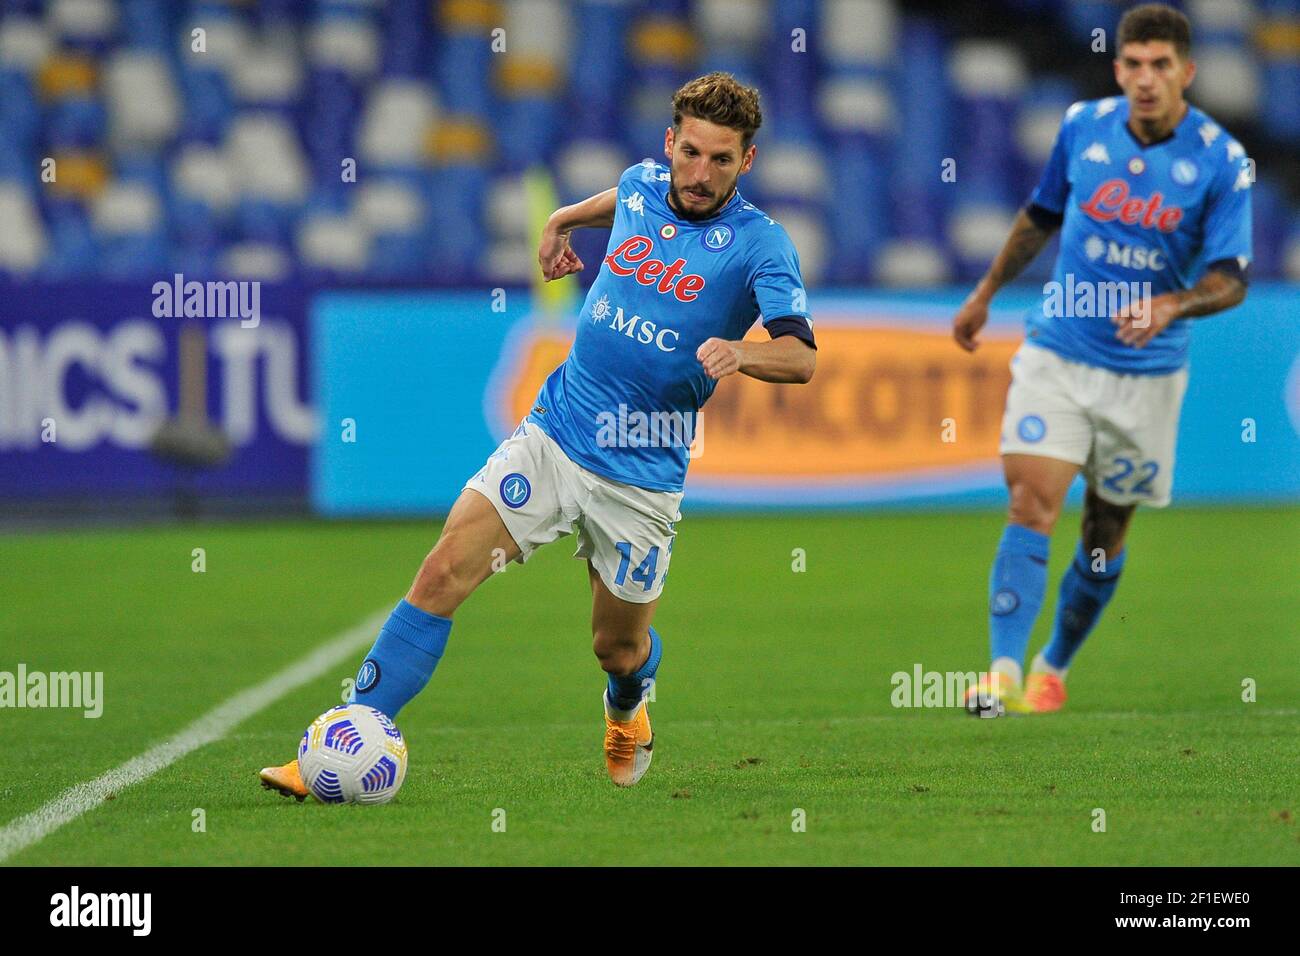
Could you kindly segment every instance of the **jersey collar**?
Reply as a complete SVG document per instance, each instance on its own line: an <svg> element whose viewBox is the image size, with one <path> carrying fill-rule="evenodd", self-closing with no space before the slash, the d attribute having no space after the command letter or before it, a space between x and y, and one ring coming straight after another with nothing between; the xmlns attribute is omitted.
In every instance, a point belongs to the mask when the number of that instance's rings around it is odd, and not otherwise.
<svg viewBox="0 0 1300 956"><path fill-rule="evenodd" d="M1160 139L1144 144L1136 135L1128 124L1130 110L1127 97L1123 97L1123 107L1115 112L1120 116L1124 131L1132 141L1139 149L1144 150L1165 144L1177 138L1185 128L1190 128L1190 122L1193 118L1194 108L1190 103L1185 103L1187 108L1184 116L1169 133Z"/></svg>

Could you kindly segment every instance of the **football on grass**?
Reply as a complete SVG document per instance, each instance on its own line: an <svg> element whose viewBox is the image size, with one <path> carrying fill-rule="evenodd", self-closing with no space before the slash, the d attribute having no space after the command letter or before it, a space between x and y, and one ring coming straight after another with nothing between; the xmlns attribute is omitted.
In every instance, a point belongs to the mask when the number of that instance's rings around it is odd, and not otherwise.
<svg viewBox="0 0 1300 956"><path fill-rule="evenodd" d="M402 786L407 768L407 749L401 733L392 721L380 711L365 705L351 703L335 707L318 717L305 731L298 752L299 768L303 781L319 800L326 803L382 804L391 800Z"/></svg>

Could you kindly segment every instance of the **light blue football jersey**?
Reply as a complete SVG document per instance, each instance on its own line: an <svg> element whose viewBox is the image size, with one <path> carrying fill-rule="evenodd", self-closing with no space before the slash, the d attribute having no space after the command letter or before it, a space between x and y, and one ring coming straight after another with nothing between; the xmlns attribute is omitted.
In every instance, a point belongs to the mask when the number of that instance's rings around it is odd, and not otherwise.
<svg viewBox="0 0 1300 956"><path fill-rule="evenodd" d="M695 354L709 337L739 340L760 316L771 335L793 334L813 345L812 328L797 253L784 228L736 192L716 215L700 222L680 218L668 204L669 169L648 159L627 169L618 181L616 211L606 255L581 309L575 341L565 362L548 377L527 420L539 425L576 463L608 479L652 490L681 491L686 476L689 446L698 413L716 388Z"/></svg>
<svg viewBox="0 0 1300 956"><path fill-rule="evenodd" d="M1029 202L1063 216L1053 289L1027 317L1027 338L1070 359L1124 373L1166 374L1186 365L1192 320L1177 320L1138 350L1119 341L1109 314L1096 314L1110 297L1102 283L1148 283L1152 295L1193 287L1210 263L1233 259L1244 272L1251 258L1250 171L1243 147L1201 110L1189 105L1187 114L1168 138L1144 147L1128 128L1129 105L1123 96L1075 103L1066 114L1047 165ZM1090 305L1082 298L1090 288L1095 300Z"/></svg>

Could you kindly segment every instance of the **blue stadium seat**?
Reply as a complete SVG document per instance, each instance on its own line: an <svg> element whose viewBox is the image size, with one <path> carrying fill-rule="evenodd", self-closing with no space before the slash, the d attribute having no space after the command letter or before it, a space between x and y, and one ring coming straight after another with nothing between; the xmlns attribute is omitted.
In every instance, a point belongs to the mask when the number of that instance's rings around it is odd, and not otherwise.
<svg viewBox="0 0 1300 956"><path fill-rule="evenodd" d="M43 275L128 274L143 264L405 280L433 274L472 281L520 269L523 235L498 235L485 204L498 183L539 162L551 168L564 202L607 188L623 167L647 155L658 161L674 89L703 70L724 69L762 88L765 119L758 168L742 185L747 199L789 218L828 281L929 281L970 277L986 265L993 234L1033 189L1065 107L1081 95L1064 74L1029 73L1016 35L997 42L963 40L971 25L891 0L532 0L526 3L338 0L85 0L76 3L0 0L0 197L12 215L38 217L1 259L38 255ZM1270 155L1300 143L1300 0L1190 4L1201 74L1190 98ZM989 5L990 19L1033 18L1082 51L1103 28L1111 55L1121 6L1107 0L1004 0ZM1294 175L1256 184L1257 277L1289 268L1296 204ZM92 227L103 197L142 187L156 197L159 227L103 236ZM599 260L601 237L579 235L580 254ZM308 245L318 259L298 270L305 225L313 225ZM58 159L59 183L40 182L41 161ZM207 51L191 51L191 29L206 29ZM386 207L406 226L389 229L373 209ZM944 160L956 160L956 183L943 180ZM342 176L348 160L356 161L356 182ZM1046 269L1042 255L1026 277Z"/></svg>

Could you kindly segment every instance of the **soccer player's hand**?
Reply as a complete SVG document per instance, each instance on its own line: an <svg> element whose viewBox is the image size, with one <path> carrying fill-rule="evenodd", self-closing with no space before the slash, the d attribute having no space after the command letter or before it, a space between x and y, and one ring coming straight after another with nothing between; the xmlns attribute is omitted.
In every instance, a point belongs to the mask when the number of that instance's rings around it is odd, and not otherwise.
<svg viewBox="0 0 1300 956"><path fill-rule="evenodd" d="M959 309L953 323L953 337L959 346L970 353L980 347L976 337L988 320L988 301L973 295L965 300Z"/></svg>
<svg viewBox="0 0 1300 956"><path fill-rule="evenodd" d="M721 338L713 337L703 342L697 350L696 356L711 379L717 380L740 370L741 360L739 349L733 343Z"/></svg>
<svg viewBox="0 0 1300 956"><path fill-rule="evenodd" d="M1110 320L1117 326L1117 336L1122 342L1135 348L1142 348L1179 316L1179 303L1175 294L1168 293L1127 305Z"/></svg>
<svg viewBox="0 0 1300 956"><path fill-rule="evenodd" d="M544 279L550 281L581 271L585 266L570 246L568 234L545 230L542 236L538 256Z"/></svg>

